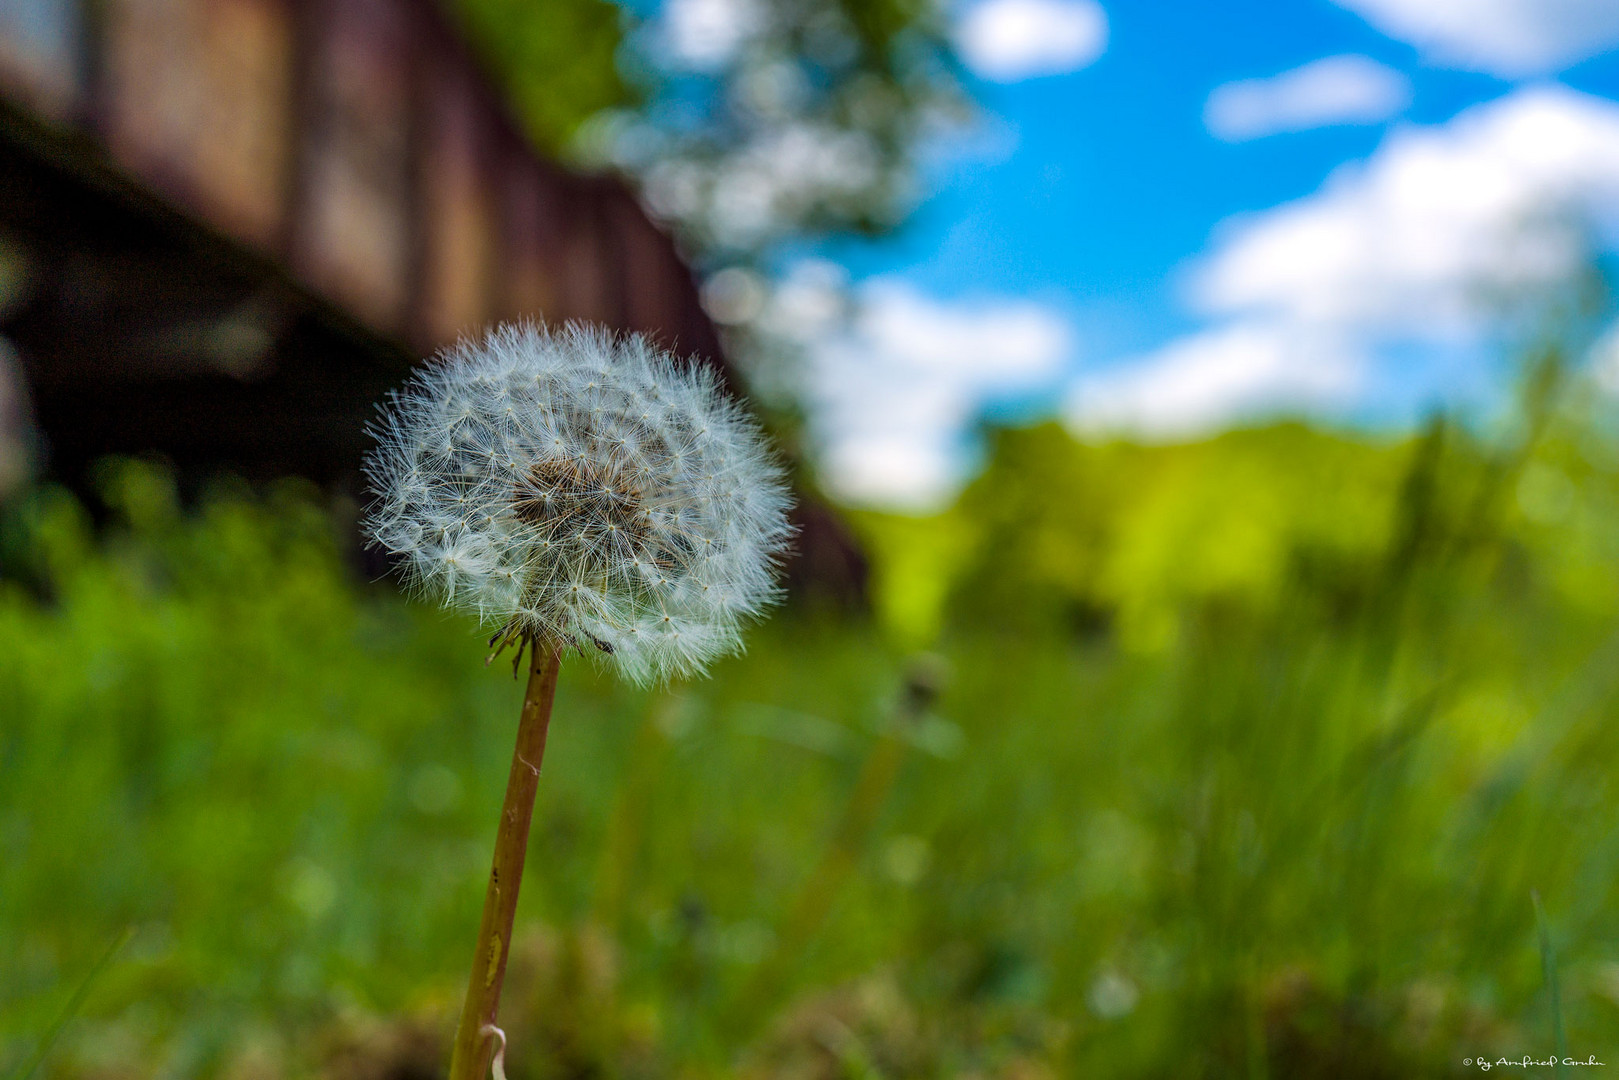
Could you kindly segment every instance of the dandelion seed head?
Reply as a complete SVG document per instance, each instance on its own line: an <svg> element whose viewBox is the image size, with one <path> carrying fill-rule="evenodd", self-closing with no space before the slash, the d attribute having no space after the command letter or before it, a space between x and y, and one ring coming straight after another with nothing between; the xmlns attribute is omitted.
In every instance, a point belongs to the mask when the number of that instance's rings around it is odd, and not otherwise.
<svg viewBox="0 0 1619 1080"><path fill-rule="evenodd" d="M496 328L478 342L462 342L419 370L392 399L372 428L378 444L365 463L375 496L363 526L374 544L399 556L407 583L420 593L498 625L594 653L640 683L698 672L716 657L740 648L740 626L776 599L776 568L789 536L787 488L758 428L722 390L711 368L681 364L640 336L621 337L575 324L557 330L524 324Z"/></svg>

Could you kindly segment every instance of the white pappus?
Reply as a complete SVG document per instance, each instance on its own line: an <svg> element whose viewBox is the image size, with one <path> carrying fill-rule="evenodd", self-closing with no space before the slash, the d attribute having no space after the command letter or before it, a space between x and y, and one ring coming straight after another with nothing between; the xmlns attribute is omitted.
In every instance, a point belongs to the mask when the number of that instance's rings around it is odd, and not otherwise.
<svg viewBox="0 0 1619 1080"><path fill-rule="evenodd" d="M518 323L494 329L478 342L463 341L418 371L391 399L371 429L379 444L365 461L374 496L363 527L375 544L399 556L408 585L448 606L471 610L507 638L524 637L594 652L642 684L699 671L713 658L740 648L740 625L776 598L776 569L790 535L787 485L758 428L723 391L711 367L681 364L643 337L570 324L560 330Z"/></svg>

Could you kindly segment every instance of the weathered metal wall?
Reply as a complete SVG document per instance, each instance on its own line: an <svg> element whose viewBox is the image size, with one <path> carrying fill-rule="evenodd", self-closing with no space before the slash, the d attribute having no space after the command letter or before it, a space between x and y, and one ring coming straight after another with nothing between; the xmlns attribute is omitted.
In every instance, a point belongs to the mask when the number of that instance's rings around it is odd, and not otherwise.
<svg viewBox="0 0 1619 1080"><path fill-rule="evenodd" d="M583 319L650 333L675 350L721 366L718 337L700 307L692 276L672 244L617 181L571 175L532 153L433 0L0 0L0 343L17 361L0 354L0 483L19 458L4 429L26 383L43 463L59 480L83 484L89 465L107 453L161 453L186 479L225 469L260 479L294 472L353 491L373 405L421 355L500 318ZM794 588L859 602L865 563L836 515L804 499Z"/></svg>
<svg viewBox="0 0 1619 1080"><path fill-rule="evenodd" d="M106 161L187 214L285 267L293 277L379 333L423 352L501 317L584 318L652 332L684 350L714 355L718 341L697 303L690 275L667 237L650 223L624 186L612 180L571 175L533 155L444 15L427 0L0 0L0 95L105 155Z"/></svg>

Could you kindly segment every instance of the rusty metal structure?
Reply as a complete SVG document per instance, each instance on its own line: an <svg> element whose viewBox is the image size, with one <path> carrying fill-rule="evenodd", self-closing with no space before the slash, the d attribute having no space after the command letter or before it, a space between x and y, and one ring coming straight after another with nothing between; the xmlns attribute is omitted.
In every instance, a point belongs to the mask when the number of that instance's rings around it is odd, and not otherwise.
<svg viewBox="0 0 1619 1080"><path fill-rule="evenodd" d="M224 468L252 479L292 473L353 490L373 405L422 355L494 321L513 318L582 319L649 333L679 352L723 367L719 341L679 252L616 179L573 175L535 155L436 0L0 0L0 430L8 410L7 354L15 350L47 469L77 487L94 459L109 453L162 453L185 481ZM800 500L798 553L788 572L793 589L859 605L864 590L865 562L840 519L817 500Z"/></svg>
<svg viewBox="0 0 1619 1080"><path fill-rule="evenodd" d="M218 461L250 474L293 471L328 479L357 462L370 403L416 358L493 320L515 317L580 318L653 333L672 348L720 363L717 335L699 305L691 274L670 242L615 179L570 175L533 153L443 12L429 0L0 0L0 331L16 345L52 470L65 477L106 451L161 450L181 466Z"/></svg>

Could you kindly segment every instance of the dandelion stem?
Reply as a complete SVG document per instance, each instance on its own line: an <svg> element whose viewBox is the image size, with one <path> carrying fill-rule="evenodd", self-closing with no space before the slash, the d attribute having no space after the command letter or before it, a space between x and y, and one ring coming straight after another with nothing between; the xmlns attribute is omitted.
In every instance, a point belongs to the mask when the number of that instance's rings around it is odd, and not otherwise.
<svg viewBox="0 0 1619 1080"><path fill-rule="evenodd" d="M560 651L554 642L536 641L532 645L530 674L524 698L509 779L496 840L495 852L464 1006L454 1042L450 1080L480 1080L487 1073L494 1042L484 1029L494 1027L508 958L533 809L559 671Z"/></svg>

